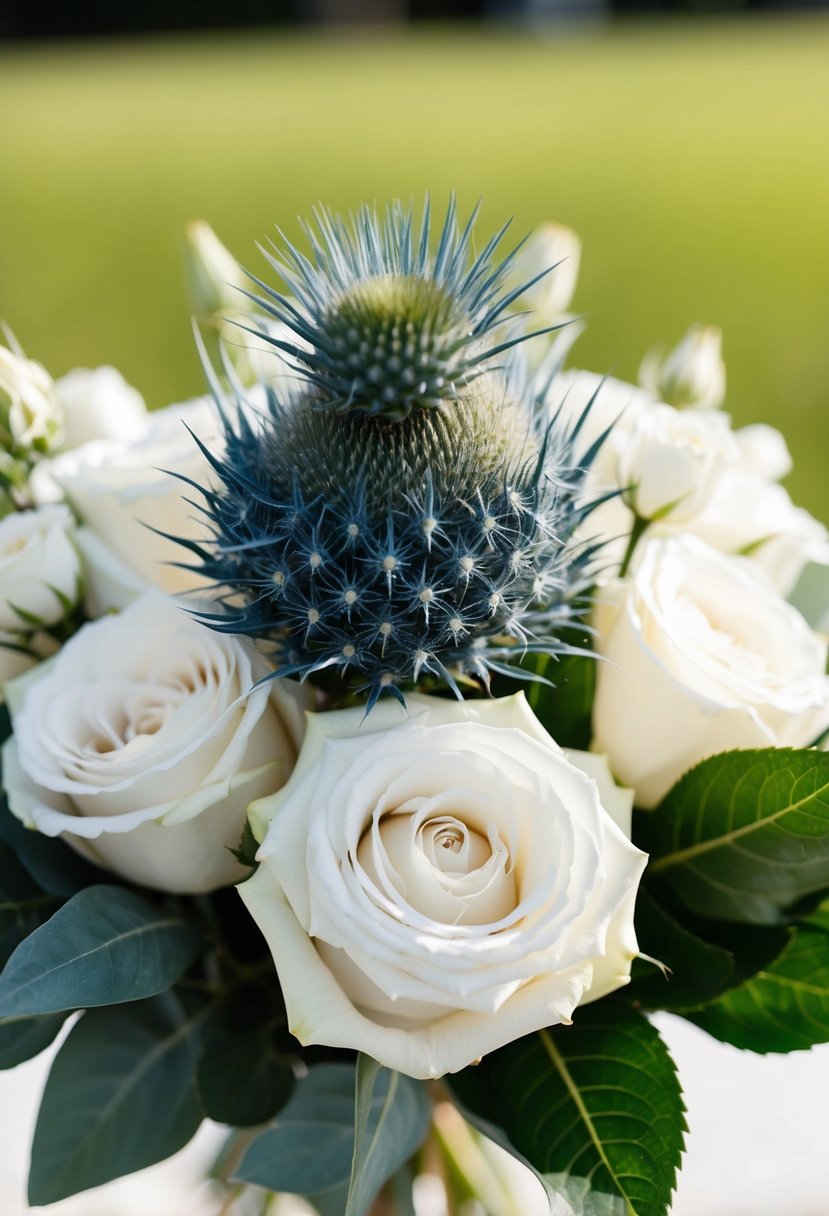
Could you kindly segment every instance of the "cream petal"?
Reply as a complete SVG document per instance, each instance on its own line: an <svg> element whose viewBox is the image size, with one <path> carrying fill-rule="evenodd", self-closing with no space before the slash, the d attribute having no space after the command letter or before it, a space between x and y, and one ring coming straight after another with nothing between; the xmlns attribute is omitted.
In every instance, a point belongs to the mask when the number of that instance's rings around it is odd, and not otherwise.
<svg viewBox="0 0 829 1216"><path fill-rule="evenodd" d="M16 684L11 701L14 727L4 779L12 812L26 823L51 836L61 835L87 856L137 882L181 893L195 893L231 883L243 873L227 850L239 845L249 802L276 790L287 779L296 754L265 685L239 697L240 684L247 690L266 668L253 650L235 639L219 639L185 616L177 605L152 591L131 604L119 617L93 622L68 642L55 660Z"/></svg>
<svg viewBox="0 0 829 1216"><path fill-rule="evenodd" d="M766 577L747 559L723 556L692 536L651 541L626 590L613 589L614 610L605 610L605 629L600 622L600 645L605 661L598 666L593 718L595 750L608 753L616 777L636 790L637 805L652 808L686 770L707 756L732 748L768 747L785 743L805 747L829 722L829 685L825 673L825 640L812 633L797 612L783 601Z"/></svg>
<svg viewBox="0 0 829 1216"><path fill-rule="evenodd" d="M384 1065L419 1079L433 1078L461 1070L482 1056L519 1037L546 1026L569 1022L576 1006L592 981L592 964L583 964L569 972L542 979L519 990L495 1015L457 1012L417 1030L384 1027L357 1011L320 958L313 943L299 925L277 882L261 867L253 877L238 888L243 901L280 957L275 959L284 994L291 1032L305 1045L318 1044L364 1051Z"/></svg>
<svg viewBox="0 0 829 1216"><path fill-rule="evenodd" d="M274 950L295 1032L308 1041L355 1046L382 1037L385 1047L366 1047L374 1056L421 1077L463 1065L484 1051L549 1022L569 1019L574 1006L594 982L608 990L626 980L636 948L630 903L646 859L624 836L599 798L608 780L607 766L588 756L579 769L548 739L519 696L506 703L453 704L419 697L410 718L392 710L378 730L365 731L350 711L310 718L303 755L283 792L253 808L258 828L265 832L258 873L241 891ZM470 906L492 886L486 853L514 883L513 908L495 921L464 920L455 913L470 878ZM433 1050L462 1025L480 1040L459 1063ZM332 983L326 1006L339 1012L331 1022L306 1000L302 984ZM457 848L450 866L438 865L437 843L447 831ZM613 812L623 821L630 811L630 794L617 799ZM513 1026L501 1039L494 1028L502 1018ZM408 1063L408 1046L415 1044L418 1063ZM292 972L290 959L301 954L305 961ZM261 920L255 891L262 891Z"/></svg>

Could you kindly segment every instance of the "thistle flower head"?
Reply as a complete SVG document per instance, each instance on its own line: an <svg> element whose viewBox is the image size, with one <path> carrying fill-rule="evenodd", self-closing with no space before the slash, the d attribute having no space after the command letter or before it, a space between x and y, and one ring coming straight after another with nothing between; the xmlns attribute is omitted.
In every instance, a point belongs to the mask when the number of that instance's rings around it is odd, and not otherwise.
<svg viewBox="0 0 829 1216"><path fill-rule="evenodd" d="M527 284L505 292L502 285L511 261L494 257L504 230L475 258L470 253L473 218L460 230L452 203L432 253L427 212L416 242L411 211L393 206L382 222L365 208L350 227L322 212L309 234L310 258L288 245L280 256L267 255L287 285L284 293L263 284L257 302L283 324L268 340L294 363L298 384L289 392L270 390L264 414L221 406L225 420L225 451L211 459L222 486L206 494L211 540L185 543L220 590L218 611L204 615L213 626L269 640L278 670L366 690L369 707L385 689L402 698L402 690L428 676L459 691L461 682L487 683L491 672L529 651L557 652L568 648L561 635L579 607L593 550L571 540L588 507L580 495L584 471L573 463L569 438L545 415L511 349L527 335L517 335L507 310Z"/></svg>
<svg viewBox="0 0 829 1216"><path fill-rule="evenodd" d="M431 248L429 203L416 240L412 211L394 203L382 220L364 206L351 226L324 210L316 211L316 225L304 228L312 250L310 259L286 241L282 253L262 251L287 286L287 295L256 279L264 295L251 295L256 304L287 327L295 340L260 334L296 362L297 370L318 388L327 406L399 420L418 408L438 408L457 399L496 355L525 339L523 334L496 341L492 332L504 324L510 304L526 289L526 283L507 293L503 289L517 250L501 259L493 257L506 231L505 227L476 258L469 253L477 208L461 231L452 198L434 252Z"/></svg>

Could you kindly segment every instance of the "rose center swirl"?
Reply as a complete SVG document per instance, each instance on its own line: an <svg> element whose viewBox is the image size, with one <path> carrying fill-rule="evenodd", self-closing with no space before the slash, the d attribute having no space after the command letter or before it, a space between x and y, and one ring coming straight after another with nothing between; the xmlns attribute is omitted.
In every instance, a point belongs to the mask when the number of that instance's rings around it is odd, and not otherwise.
<svg viewBox="0 0 829 1216"><path fill-rule="evenodd" d="M417 913L444 924L487 925L508 916L516 906L516 883L509 852L494 825L483 822L476 816L450 812L448 807L438 806L439 799L413 798L404 804L375 818L363 833L355 857L369 879L388 898L405 900Z"/></svg>

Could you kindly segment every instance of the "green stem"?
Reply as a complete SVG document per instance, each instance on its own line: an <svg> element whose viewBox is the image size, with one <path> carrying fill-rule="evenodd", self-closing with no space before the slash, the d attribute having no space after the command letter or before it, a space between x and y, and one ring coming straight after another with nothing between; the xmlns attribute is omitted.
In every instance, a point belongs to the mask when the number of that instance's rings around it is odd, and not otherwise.
<svg viewBox="0 0 829 1216"><path fill-rule="evenodd" d="M435 1109L432 1130L447 1167L447 1188L450 1212L459 1214L465 1205L463 1201L468 1197L479 1198L492 1216L521 1216L510 1183L501 1170L497 1158L487 1153L485 1139L468 1124L454 1107L447 1103L443 1103Z"/></svg>
<svg viewBox="0 0 829 1216"><path fill-rule="evenodd" d="M634 552L639 541L649 526L651 521L635 515L633 524L625 553L620 568L619 577L624 578L628 571Z"/></svg>

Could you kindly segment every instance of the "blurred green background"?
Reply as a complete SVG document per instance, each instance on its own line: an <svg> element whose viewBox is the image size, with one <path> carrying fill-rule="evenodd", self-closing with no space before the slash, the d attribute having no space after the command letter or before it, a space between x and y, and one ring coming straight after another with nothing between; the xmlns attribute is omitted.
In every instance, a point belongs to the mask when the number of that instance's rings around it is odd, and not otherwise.
<svg viewBox="0 0 829 1216"><path fill-rule="evenodd" d="M29 352L58 376L73 366L114 362L154 406L201 391L181 271L180 231L188 218L205 217L242 263L258 272L264 264L254 245L278 224L296 238L296 218L320 199L339 209L398 195L419 200L427 188L440 205L454 186L464 208L484 196L480 239L512 214L516 236L548 217L575 227L585 243L576 307L591 318L571 362L633 379L643 352L656 341L674 343L693 320L723 327L729 379L728 406L738 422L767 420L783 427L796 460L792 493L815 513L829 517L826 465L829 428L829 14L616 25L587 32L517 33L473 26L370 34L272 32L3 48L0 52L0 112L4 117L0 175L0 310Z"/></svg>

